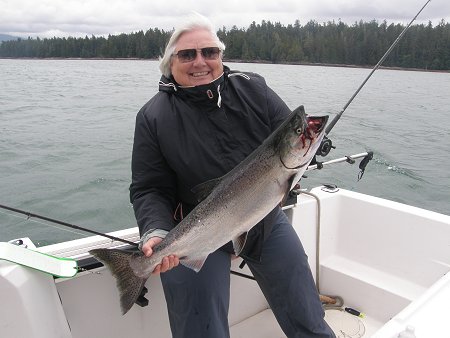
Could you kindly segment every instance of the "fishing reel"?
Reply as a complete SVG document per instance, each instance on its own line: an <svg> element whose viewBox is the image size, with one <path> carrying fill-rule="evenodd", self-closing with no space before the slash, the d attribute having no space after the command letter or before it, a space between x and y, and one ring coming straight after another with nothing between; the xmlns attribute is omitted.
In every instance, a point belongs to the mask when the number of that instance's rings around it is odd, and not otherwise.
<svg viewBox="0 0 450 338"><path fill-rule="evenodd" d="M336 148L337 147L333 146L332 142L329 138L325 136L322 140L320 145L317 151L316 152L316 156L318 155L324 157L328 155L331 150Z"/></svg>
<svg viewBox="0 0 450 338"><path fill-rule="evenodd" d="M317 165L320 170L322 166L322 162L321 162L317 160L317 156L320 156L324 157L328 155L331 150L332 149L336 149L336 148L332 143L331 139L330 139L326 136L324 136L319 147L318 148L310 164L311 165Z"/></svg>

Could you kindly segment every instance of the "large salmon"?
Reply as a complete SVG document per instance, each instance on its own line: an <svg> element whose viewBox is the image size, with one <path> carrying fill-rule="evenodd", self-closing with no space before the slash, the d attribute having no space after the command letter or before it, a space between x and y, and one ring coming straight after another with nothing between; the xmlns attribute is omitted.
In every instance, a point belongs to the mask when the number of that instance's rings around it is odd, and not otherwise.
<svg viewBox="0 0 450 338"><path fill-rule="evenodd" d="M160 263L163 257L170 255L178 255L181 264L198 272L209 254L232 240L236 255L240 253L245 243L247 232L279 204L280 204L302 176L315 153L323 137L328 116L315 117L305 116L303 105L290 114L280 127L275 131L253 152L249 156L222 178L207 182L194 189L201 201L159 244L154 247L152 256L146 257L141 253L132 253L116 249L94 249L89 252L108 267L116 278L120 296L122 313L125 314L132 307L156 265Z"/></svg>

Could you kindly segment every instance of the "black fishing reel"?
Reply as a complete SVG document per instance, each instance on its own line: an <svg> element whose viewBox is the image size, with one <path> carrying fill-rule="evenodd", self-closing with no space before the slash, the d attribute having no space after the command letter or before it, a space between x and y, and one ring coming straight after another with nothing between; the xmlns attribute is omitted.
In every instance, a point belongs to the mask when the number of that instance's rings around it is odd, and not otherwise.
<svg viewBox="0 0 450 338"><path fill-rule="evenodd" d="M320 145L317 151L316 150L316 155L324 157L328 155L331 150L337 148L334 146L333 145L331 140L325 136L322 140Z"/></svg>
<svg viewBox="0 0 450 338"><path fill-rule="evenodd" d="M331 150L332 149L336 149L335 145L334 147L331 140L325 136L324 136L319 147L316 152L310 164L311 165L317 165L318 169L322 169L322 162L321 162L317 160L317 156L321 156L324 157L328 155Z"/></svg>

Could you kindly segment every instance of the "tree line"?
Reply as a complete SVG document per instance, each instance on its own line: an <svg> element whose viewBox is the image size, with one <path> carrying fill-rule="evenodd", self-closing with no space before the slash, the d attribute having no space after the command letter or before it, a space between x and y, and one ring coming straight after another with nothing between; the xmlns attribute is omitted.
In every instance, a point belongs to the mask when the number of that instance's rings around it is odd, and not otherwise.
<svg viewBox="0 0 450 338"><path fill-rule="evenodd" d="M263 20L260 24L254 22L247 28L239 28L235 26L230 29L224 27L218 30L218 36L226 44L225 59L247 62L302 63L341 64L363 66L374 66L406 26L401 24L373 21L367 22L359 21L351 25L341 22L330 21L322 24L312 20L301 26L299 19L294 24L284 25ZM141 31L104 37L87 36L83 38L33 38L5 41L0 44L0 57L61 58L134 58L153 59L161 56L172 32L154 28L145 32ZM450 70L450 24L442 21L434 27L432 23L412 25L405 35L383 64L384 66L436 70Z"/></svg>

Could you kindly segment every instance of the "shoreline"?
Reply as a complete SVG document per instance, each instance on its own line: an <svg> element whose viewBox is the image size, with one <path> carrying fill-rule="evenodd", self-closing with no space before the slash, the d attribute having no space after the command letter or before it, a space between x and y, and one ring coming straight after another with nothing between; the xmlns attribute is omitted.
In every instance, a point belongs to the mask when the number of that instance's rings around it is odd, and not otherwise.
<svg viewBox="0 0 450 338"><path fill-rule="evenodd" d="M224 62L237 63L252 63L267 64L290 65L313 66L331 67L352 68L373 69L376 65L363 65L345 64L323 63L294 62L279 62L273 63L275 62L260 60L256 61L249 61L228 59L224 59ZM391 66L393 67L387 66L383 66L381 65L378 69L390 70L411 71L427 72L444 73L450 73L450 70L439 70L416 68L410 68Z"/></svg>
<svg viewBox="0 0 450 338"><path fill-rule="evenodd" d="M376 65L363 65L345 64L323 63L294 62L275 62L263 60L257 60L249 61L251 60L228 59L224 58L222 62L227 63L269 64L278 65L289 65L312 66L354 68L371 69ZM25 60L70 60L103 61L112 61L116 60L121 61L127 60L138 61L159 61L155 58L146 59L140 58L113 58L95 57L91 58L71 57L66 58L62 57L41 58L35 57L0 57L0 59ZM409 68L392 66L392 67L380 65L379 69L389 70L410 71L442 73L450 73L450 70L439 70L416 68Z"/></svg>

